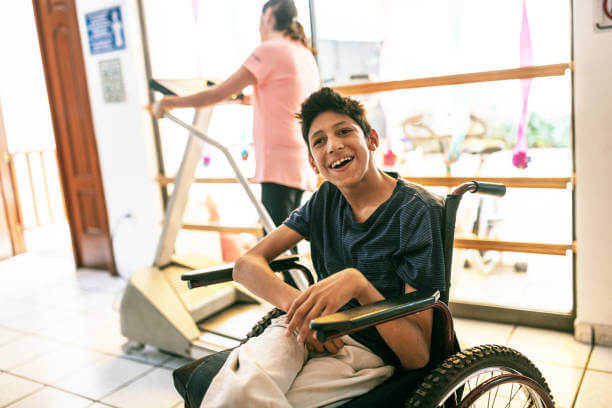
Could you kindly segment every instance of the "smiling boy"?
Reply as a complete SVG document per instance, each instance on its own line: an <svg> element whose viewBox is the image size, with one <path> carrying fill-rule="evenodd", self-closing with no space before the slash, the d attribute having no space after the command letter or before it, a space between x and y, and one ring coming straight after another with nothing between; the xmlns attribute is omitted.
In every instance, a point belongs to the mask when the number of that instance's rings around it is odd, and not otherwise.
<svg viewBox="0 0 612 408"><path fill-rule="evenodd" d="M232 352L226 363L209 387L202 406L233 406L267 404L274 406L314 407L347 400L364 393L389 378L395 368L416 369L424 367L429 361L433 315L430 310L391 321L322 344L318 342L309 327L309 322L317 317L420 289L445 289L441 229L443 203L440 198L379 169L374 161L373 153L379 145L379 136L369 125L362 105L353 99L344 97L329 88L322 88L305 101L299 114L312 168L327 180L302 207L294 211L284 223L237 261L233 274L235 280L288 314L275 320L263 333ZM302 293L278 279L268 266L269 262L304 238L310 241L312 261L319 281Z"/></svg>

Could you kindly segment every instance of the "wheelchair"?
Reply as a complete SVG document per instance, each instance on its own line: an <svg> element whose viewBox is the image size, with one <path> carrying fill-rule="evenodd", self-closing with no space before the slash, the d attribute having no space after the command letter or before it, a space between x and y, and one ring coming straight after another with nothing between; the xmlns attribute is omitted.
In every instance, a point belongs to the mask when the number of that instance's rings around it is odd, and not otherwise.
<svg viewBox="0 0 612 408"><path fill-rule="evenodd" d="M370 407L374 406L424 408L443 407L528 407L553 408L554 404L549 388L541 373L530 360L517 351L501 345L483 345L461 350L454 333L452 317L447 305L449 295L447 291L417 291L364 306L317 318L309 323L321 342L430 308L434 309L430 359L428 365L422 369L406 371L398 368L390 379L368 392L345 403L342 407ZM231 350L226 350L184 365L173 372L175 388L183 397L187 408L198 408L213 378L222 366ZM451 263L456 212L463 194L467 192L504 196L506 188L503 184L471 182L459 185L445 199L442 227L446 282L450 282ZM185 274L181 277L193 288L232 280L232 267L201 269ZM298 263L298 256L275 260L270 263L272 270L285 274L290 270L298 269L304 272L312 285L314 281L308 268ZM259 321L243 341L262 333L272 319L284 313L277 309L273 309Z"/></svg>

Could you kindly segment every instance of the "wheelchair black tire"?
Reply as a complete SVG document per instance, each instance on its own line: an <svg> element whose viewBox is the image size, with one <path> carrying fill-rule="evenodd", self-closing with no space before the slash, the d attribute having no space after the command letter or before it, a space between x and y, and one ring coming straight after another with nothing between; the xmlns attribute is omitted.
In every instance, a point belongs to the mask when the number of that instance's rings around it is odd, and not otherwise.
<svg viewBox="0 0 612 408"><path fill-rule="evenodd" d="M473 374L490 367L503 367L532 379L538 383L553 400L549 387L538 368L526 357L517 351L507 347L498 345L481 345L459 352L448 358L429 374L424 379L405 404L405 408L433 408L441 406L455 406L450 404L445 404L445 399L449 391L462 387Z"/></svg>

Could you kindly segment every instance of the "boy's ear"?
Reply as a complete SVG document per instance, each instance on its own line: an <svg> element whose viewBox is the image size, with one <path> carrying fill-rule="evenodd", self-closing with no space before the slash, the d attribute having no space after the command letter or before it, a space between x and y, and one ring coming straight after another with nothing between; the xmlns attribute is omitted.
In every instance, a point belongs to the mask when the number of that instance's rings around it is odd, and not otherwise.
<svg viewBox="0 0 612 408"><path fill-rule="evenodd" d="M309 154L308 157L309 163L312 168L316 174L319 174L319 170L315 163L313 158L312 155Z"/></svg>
<svg viewBox="0 0 612 408"><path fill-rule="evenodd" d="M368 149L371 151L375 151L377 148L379 144L379 136L375 129L371 129L367 139Z"/></svg>

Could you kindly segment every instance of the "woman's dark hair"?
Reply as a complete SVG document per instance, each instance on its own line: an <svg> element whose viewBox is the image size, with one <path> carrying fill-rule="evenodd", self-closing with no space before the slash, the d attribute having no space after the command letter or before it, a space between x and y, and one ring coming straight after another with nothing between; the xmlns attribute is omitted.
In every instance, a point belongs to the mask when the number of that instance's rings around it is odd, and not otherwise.
<svg viewBox="0 0 612 408"><path fill-rule="evenodd" d="M293 1L294 0L269 0L263 5L262 14L269 8L272 8L275 21L274 29L282 32L291 39L299 41L314 54L316 54L316 50L311 47L307 39L302 25L297 20L297 9Z"/></svg>
<svg viewBox="0 0 612 408"><path fill-rule="evenodd" d="M324 87L309 96L301 106L301 111L295 116L301 121L302 133L303 137L310 152L310 147L308 139L308 134L312 123L319 114L329 111L335 112L349 117L356 122L363 132L366 137L370 134L371 126L367 119L364 106L358 101L349 97L345 97L328 87Z"/></svg>

